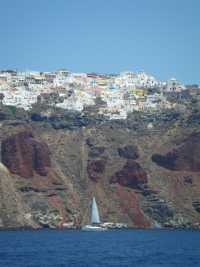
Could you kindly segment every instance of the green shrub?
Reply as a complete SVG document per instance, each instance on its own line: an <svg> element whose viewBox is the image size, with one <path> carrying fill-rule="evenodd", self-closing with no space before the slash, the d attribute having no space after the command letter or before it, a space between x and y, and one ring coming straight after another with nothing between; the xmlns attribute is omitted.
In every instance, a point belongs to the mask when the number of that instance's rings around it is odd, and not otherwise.
<svg viewBox="0 0 200 267"><path fill-rule="evenodd" d="M15 115L16 113L17 108L14 106L7 106L8 108L12 113L13 114Z"/></svg>

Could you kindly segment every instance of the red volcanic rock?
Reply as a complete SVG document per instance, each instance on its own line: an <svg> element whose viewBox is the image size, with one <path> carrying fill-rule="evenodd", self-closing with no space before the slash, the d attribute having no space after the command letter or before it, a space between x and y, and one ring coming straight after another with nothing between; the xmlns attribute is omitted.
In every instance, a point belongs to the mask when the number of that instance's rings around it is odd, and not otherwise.
<svg viewBox="0 0 200 267"><path fill-rule="evenodd" d="M28 131L25 131L11 136L2 141L1 154L3 164L6 165L9 170L13 173L23 177L33 177L35 170L39 175L43 176L47 176L47 171L46 167L51 167L50 154L48 147L45 143L35 140L32 133Z"/></svg>
<svg viewBox="0 0 200 267"><path fill-rule="evenodd" d="M100 160L89 160L88 163L87 167L88 175L90 179L96 182L100 179L102 174L105 170L106 162L106 161L102 159Z"/></svg>
<svg viewBox="0 0 200 267"><path fill-rule="evenodd" d="M171 170L178 171L191 171L196 172L200 171L200 133L196 133L191 135L186 139L178 146L174 148L166 154L164 155L156 154L152 155L152 161L159 165L160 166Z"/></svg>
<svg viewBox="0 0 200 267"><path fill-rule="evenodd" d="M33 154L33 166L35 170L38 174L42 176L46 176L47 175L47 171L46 167L50 167L51 165L50 158L50 154L49 149L46 143L35 141L37 140L32 140Z"/></svg>
<svg viewBox="0 0 200 267"><path fill-rule="evenodd" d="M135 226L144 228L149 227L150 227L150 222L148 218L145 215L143 211L140 207L140 204L139 199L137 195L138 194L134 192L134 190L127 191L123 186L118 185L115 194L118 196L122 212L130 217L132 221Z"/></svg>
<svg viewBox="0 0 200 267"><path fill-rule="evenodd" d="M136 161L132 160L127 160L127 162L121 170L117 172L111 177L110 182L111 183L118 183L123 186L127 186L133 188L139 188L140 186L141 185L147 183L147 175L146 173L140 165Z"/></svg>

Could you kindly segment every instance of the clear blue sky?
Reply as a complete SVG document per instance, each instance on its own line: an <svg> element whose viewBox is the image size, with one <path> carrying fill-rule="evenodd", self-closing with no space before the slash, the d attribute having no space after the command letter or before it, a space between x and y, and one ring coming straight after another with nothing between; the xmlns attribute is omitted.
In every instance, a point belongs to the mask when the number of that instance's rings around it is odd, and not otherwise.
<svg viewBox="0 0 200 267"><path fill-rule="evenodd" d="M41 70L53 70L59 68L67 68L75 72L87 72L91 71L115 73L125 70L143 70L152 74L161 79L175 77L185 83L200 83L200 0L194 0L8 0L0 0L0 69L11 68Z"/></svg>

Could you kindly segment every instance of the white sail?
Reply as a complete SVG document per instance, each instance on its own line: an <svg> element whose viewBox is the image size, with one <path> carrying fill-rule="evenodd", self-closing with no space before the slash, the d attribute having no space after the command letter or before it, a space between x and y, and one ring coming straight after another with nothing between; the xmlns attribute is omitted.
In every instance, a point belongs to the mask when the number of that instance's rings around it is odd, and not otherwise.
<svg viewBox="0 0 200 267"><path fill-rule="evenodd" d="M91 219L91 223L94 224L98 224L100 223L100 219L98 210L95 198L93 196L92 202L92 206Z"/></svg>

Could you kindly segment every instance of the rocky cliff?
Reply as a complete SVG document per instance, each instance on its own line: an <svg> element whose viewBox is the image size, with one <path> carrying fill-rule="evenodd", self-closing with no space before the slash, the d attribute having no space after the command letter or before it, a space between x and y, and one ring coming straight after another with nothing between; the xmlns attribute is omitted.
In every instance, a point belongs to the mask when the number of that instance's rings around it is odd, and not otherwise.
<svg viewBox="0 0 200 267"><path fill-rule="evenodd" d="M48 147L46 143L40 142L33 138L33 134L29 131L24 131L19 133L18 133L7 138L2 141L1 152L2 159L2 163L9 169L11 173L16 174L23 177L29 178L34 175L34 170L38 174L42 176L47 176L47 168L51 166L50 158L49 154L50 154Z"/></svg>
<svg viewBox="0 0 200 267"><path fill-rule="evenodd" d="M198 133L193 133L190 135L177 146L170 151L168 152L164 155L156 154L152 155L152 160L160 166L161 166L170 170L184 171L199 172L200 170L200 132L196 132Z"/></svg>
<svg viewBox="0 0 200 267"><path fill-rule="evenodd" d="M2 116L0 130L1 152L0 177L0 227L10 228L17 227L64 227L72 224L78 226L88 222L89 214L89 205L91 198L95 195L100 211L100 215L103 221L122 222L132 227L200 227L200 171L199 152L200 128L198 123L192 124L189 118L192 114L174 116L172 112L158 115L133 113L126 121L109 121L78 114L71 115L59 114L43 119L35 120L37 115L16 113L15 118ZM147 127L154 117L152 127ZM42 113L37 117L42 118Z"/></svg>

